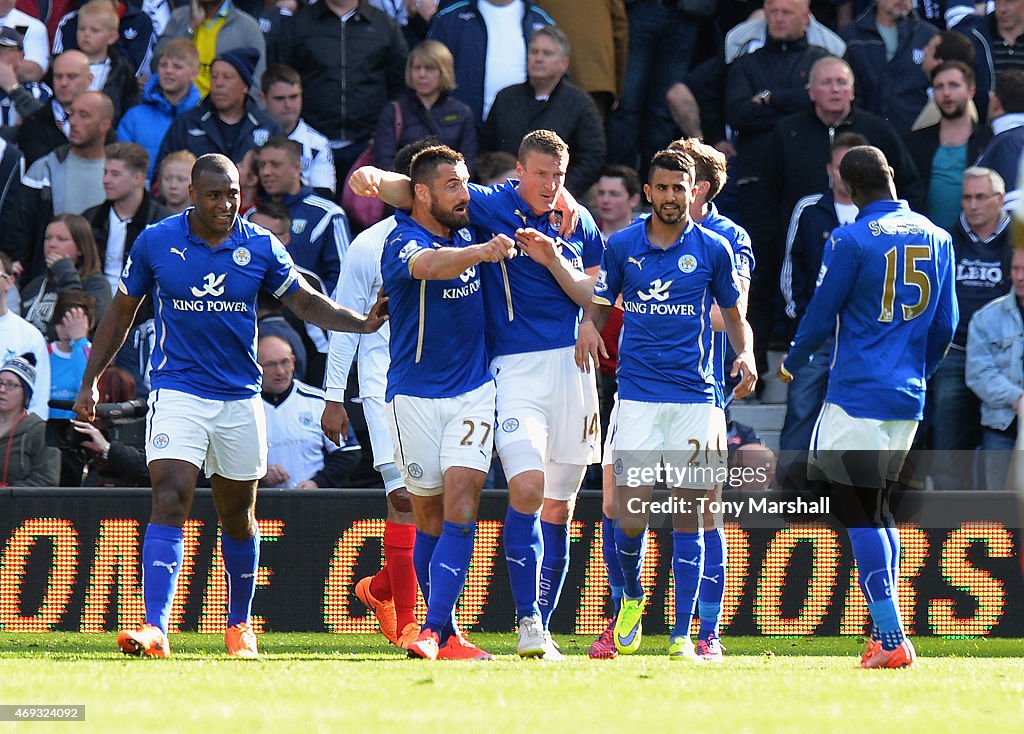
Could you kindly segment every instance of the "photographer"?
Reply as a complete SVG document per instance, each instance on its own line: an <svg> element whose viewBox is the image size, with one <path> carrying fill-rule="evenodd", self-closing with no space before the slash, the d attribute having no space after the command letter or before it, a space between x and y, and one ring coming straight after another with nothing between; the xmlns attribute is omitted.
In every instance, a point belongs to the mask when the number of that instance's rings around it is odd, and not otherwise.
<svg viewBox="0 0 1024 734"><path fill-rule="evenodd" d="M0 486L57 486L60 464L59 456L56 450L47 446L45 438L46 423L35 414L27 411L33 393L35 378L34 355L26 354L6 361L0 369Z"/></svg>
<svg viewBox="0 0 1024 734"><path fill-rule="evenodd" d="M76 432L81 434L80 446L92 452L90 465L95 466L98 471L90 472L85 483L86 486L150 486L151 482L144 451L115 439L108 440L95 425L74 419L72 424Z"/></svg>

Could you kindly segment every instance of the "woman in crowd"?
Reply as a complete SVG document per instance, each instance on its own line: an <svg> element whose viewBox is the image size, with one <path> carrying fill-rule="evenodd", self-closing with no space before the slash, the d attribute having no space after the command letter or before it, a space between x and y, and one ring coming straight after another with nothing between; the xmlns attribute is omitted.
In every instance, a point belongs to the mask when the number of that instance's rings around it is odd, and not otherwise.
<svg viewBox="0 0 1024 734"><path fill-rule="evenodd" d="M0 369L0 486L57 486L60 466L60 456L56 448L48 447L46 441L46 422L26 409L31 399L35 378L34 355L27 354L7 360Z"/></svg>
<svg viewBox="0 0 1024 734"><path fill-rule="evenodd" d="M442 143L462 153L470 164L475 161L478 148L475 118L470 108L449 93L455 88L454 60L446 45L435 40L426 40L414 47L407 58L405 80L407 88L399 93L397 100L388 103L381 109L373 146L374 164L386 170L392 170L396 152L406 145L430 135L436 136Z"/></svg>
<svg viewBox="0 0 1024 734"><path fill-rule="evenodd" d="M95 324L101 319L104 311L111 301L111 287L102 271L102 265L92 230L88 221L79 215L62 214L55 217L46 228L43 246L47 269L45 273L31 281L22 292L22 308L24 318L46 334L53 315L58 293L72 289L85 291L95 300Z"/></svg>

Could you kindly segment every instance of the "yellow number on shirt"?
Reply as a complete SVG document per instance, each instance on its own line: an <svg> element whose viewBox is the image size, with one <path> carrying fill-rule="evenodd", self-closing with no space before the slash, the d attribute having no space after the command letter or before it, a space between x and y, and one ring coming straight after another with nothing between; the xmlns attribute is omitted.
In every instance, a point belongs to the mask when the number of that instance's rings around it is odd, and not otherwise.
<svg viewBox="0 0 1024 734"><path fill-rule="evenodd" d="M931 248L926 245L904 246L903 267L903 281L905 285L917 287L920 294L918 301L913 305L901 304L903 319L909 321L921 315L927 309L931 294L931 285L928 273L917 268L918 261L931 259ZM897 247L885 252L886 264L880 313L877 321L890 324L894 318L898 261Z"/></svg>

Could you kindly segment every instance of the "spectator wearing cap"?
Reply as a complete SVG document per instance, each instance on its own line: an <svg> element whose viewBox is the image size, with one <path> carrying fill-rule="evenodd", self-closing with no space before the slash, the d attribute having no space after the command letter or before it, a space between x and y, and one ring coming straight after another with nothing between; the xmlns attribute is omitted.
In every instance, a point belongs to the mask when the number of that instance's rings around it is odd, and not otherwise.
<svg viewBox="0 0 1024 734"><path fill-rule="evenodd" d="M255 48L240 48L223 53L212 63L210 92L197 107L176 118L161 145L156 168L167 154L180 150L188 150L198 157L205 154L216 153L225 155L238 164L249 150L262 146L270 137L283 134L277 122L261 109L250 95L250 90L255 82L254 72L260 60L260 52Z"/></svg>
<svg viewBox="0 0 1024 734"><path fill-rule="evenodd" d="M43 419L48 418L47 398L50 391L50 372L47 346L41 332L16 313L9 309L8 294L16 280L12 272L12 263L6 253L0 252L0 363L25 352L33 354L35 364L39 365L34 382L37 388L36 396L29 402L29 409Z"/></svg>
<svg viewBox="0 0 1024 734"><path fill-rule="evenodd" d="M195 83L202 94L206 95L211 91L213 64L215 60L232 51L249 48L254 49L257 55L254 70L250 74L250 88L254 96L259 90L259 83L266 61L265 39L257 21L250 15L238 9L233 3L222 0L199 0L192 4L186 4L174 10L158 41L157 56L165 43L174 38L184 38L193 41L199 53L199 73ZM200 12L193 14L193 6Z"/></svg>
<svg viewBox="0 0 1024 734"><path fill-rule="evenodd" d="M60 457L56 448L48 447L46 441L46 422L37 415L27 410L34 393L36 374L33 355L30 353L6 360L0 368L0 487L13 486L57 486L59 477Z"/></svg>
<svg viewBox="0 0 1024 734"><path fill-rule="evenodd" d="M21 34L24 38L25 58L18 70L20 78L26 81L41 81L49 66L49 38L45 25L38 19L15 8L16 0L0 0L0 26L4 26L17 29L24 28Z"/></svg>
<svg viewBox="0 0 1024 734"><path fill-rule="evenodd" d="M13 129L25 118L42 108L51 98L52 92L46 85L39 82L20 81L19 70L25 58L23 37L16 29L6 26L0 26L0 126L7 129L5 137L11 137L14 133Z"/></svg>

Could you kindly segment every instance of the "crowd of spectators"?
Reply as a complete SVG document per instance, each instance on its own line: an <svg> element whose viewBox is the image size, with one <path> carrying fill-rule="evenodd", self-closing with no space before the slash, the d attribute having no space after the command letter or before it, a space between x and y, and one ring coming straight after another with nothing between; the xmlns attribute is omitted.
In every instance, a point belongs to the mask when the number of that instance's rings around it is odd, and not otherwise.
<svg viewBox="0 0 1024 734"><path fill-rule="evenodd" d="M750 232L757 263L751 282L749 313L762 374L769 350L786 350L812 292L830 230L857 217L837 173L842 154L855 144L881 147L893 167L899 195L954 235L961 329L931 388L923 446L951 452L1012 445L1024 387L1019 356L1024 333L1014 289L1008 212L1015 206L1024 134L1024 0L980 4L895 0L603 0L124 0L0 0L0 363L12 363L3 392L13 394L29 375L33 381L17 400L0 400L0 448L16 439L23 453L37 428L17 411L48 419L47 400L67 398L89 339L111 299L132 244L144 227L189 206L188 175L195 156L223 152L240 167L245 216L278 234L313 287L333 294L352 235L386 215L380 203L344 198L346 176L363 162L391 169L398 149L429 135L465 154L476 180L486 184L515 175L515 155L524 133L552 129L570 144L567 190L594 210L605 237L627 225L644 206L641 193L646 160L677 137L700 137L727 156L729 180L714 204ZM277 337L266 349L286 352L296 391L312 394L322 382L327 339L269 299L260 303L260 333ZM782 449L804 449L828 379L826 349L791 387ZM116 361L118 373L133 383L125 398L146 397L154 314L146 307ZM949 461L936 487L998 486L1000 469ZM122 446L81 425L81 444L103 463ZM328 464L288 476L338 477L339 458L320 452ZM144 478L137 466L122 477ZM264 395L276 407L280 393Z"/></svg>

